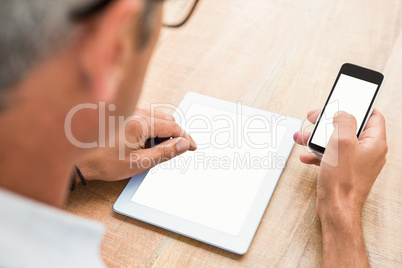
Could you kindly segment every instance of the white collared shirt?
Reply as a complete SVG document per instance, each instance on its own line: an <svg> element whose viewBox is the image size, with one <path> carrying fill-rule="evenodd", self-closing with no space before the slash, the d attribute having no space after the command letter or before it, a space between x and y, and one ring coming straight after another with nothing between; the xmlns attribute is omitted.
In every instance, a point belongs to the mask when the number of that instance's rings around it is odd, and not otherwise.
<svg viewBox="0 0 402 268"><path fill-rule="evenodd" d="M66 213L61 210L34 201L0 189L0 267L105 267L100 255L100 244L103 236L104 228L100 223Z"/></svg>

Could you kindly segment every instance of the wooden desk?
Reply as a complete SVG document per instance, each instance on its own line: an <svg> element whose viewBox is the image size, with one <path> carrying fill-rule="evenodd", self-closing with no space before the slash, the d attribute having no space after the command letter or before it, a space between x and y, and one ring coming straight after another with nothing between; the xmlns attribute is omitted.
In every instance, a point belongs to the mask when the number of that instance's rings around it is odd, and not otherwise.
<svg viewBox="0 0 402 268"><path fill-rule="evenodd" d="M354 0L307 0L303 1L287 0L244 1L236 0L202 0L189 24L180 29L164 31L149 71L140 104L144 108L155 102L178 104L189 90L295 117L304 118L308 110L321 107L342 62L351 62L384 72L387 77L386 84L377 106L386 117L389 150L387 163L374 186L363 210L363 227L367 250L373 267L402 267L402 28L402 2L398 0L376 1ZM103 222L107 229L101 253L107 265L112 267L316 267L321 265L321 228L315 213L316 182L317 168L300 164L298 157L304 148L297 146L293 151L249 250L245 256L239 256L115 213L111 210L113 204L126 185L127 181L112 183L92 182L86 187L80 187L71 195L67 207L67 211Z"/></svg>

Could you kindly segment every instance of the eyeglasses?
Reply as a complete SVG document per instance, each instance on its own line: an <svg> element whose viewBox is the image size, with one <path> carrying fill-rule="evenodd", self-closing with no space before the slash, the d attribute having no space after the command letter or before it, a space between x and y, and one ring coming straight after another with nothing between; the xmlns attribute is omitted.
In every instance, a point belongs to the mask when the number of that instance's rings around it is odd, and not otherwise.
<svg viewBox="0 0 402 268"><path fill-rule="evenodd" d="M199 0L172 0L164 2L163 21L163 25L170 28L176 28L180 27L186 23L189 19L195 10Z"/></svg>
<svg viewBox="0 0 402 268"><path fill-rule="evenodd" d="M199 0L168 0L164 2L164 7L163 26L171 28L177 28L183 26L190 18L197 6ZM87 7L77 10L73 11L70 16L73 21L80 21L95 15L107 8L114 0L100 0ZM160 2L160 0L143 0L146 1L156 1Z"/></svg>

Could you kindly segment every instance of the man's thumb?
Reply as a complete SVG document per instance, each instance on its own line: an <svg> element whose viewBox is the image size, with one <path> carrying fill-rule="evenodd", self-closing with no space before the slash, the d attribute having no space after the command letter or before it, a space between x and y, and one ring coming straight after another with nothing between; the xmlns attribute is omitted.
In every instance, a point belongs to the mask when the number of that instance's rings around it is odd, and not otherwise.
<svg viewBox="0 0 402 268"><path fill-rule="evenodd" d="M349 142L357 140L356 133L357 128L357 124L356 120L354 116L343 111L340 111L335 114L333 119L334 131L332 136L331 139L335 138L340 142L344 141Z"/></svg>
<svg viewBox="0 0 402 268"><path fill-rule="evenodd" d="M141 150L139 155L139 159L134 159L141 164L141 170L145 171L150 169L159 164L167 161L189 150L190 146L190 142L184 138L180 137L178 138L174 138L167 141L161 143L151 148Z"/></svg>
<svg viewBox="0 0 402 268"><path fill-rule="evenodd" d="M179 141L175 144L176 149L175 151L175 155L179 155L184 153L190 149L190 143L187 139L183 138L178 138Z"/></svg>
<svg viewBox="0 0 402 268"><path fill-rule="evenodd" d="M351 133L354 133L356 136L357 123L355 117L352 115L343 111L338 111L340 112L335 113L333 121L334 127L334 128L338 128L340 127L345 130L348 130L350 134Z"/></svg>
<svg viewBox="0 0 402 268"><path fill-rule="evenodd" d="M180 155L184 153L190 149L190 142L186 139L182 137L178 138L175 138L170 140L166 142L164 142L151 149L153 149L157 151L157 153L156 157L168 159L170 159L176 156Z"/></svg>

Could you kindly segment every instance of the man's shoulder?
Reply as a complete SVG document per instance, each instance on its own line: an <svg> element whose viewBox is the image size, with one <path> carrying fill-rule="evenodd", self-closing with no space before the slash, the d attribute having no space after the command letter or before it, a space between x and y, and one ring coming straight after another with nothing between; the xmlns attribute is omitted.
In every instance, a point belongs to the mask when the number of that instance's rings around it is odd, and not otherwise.
<svg viewBox="0 0 402 268"><path fill-rule="evenodd" d="M104 265L98 253L104 229L102 225L99 223L75 216L63 211L10 192L0 189L0 267L16 266L29 267L64 267L81 266L85 263L92 267L103 267Z"/></svg>

